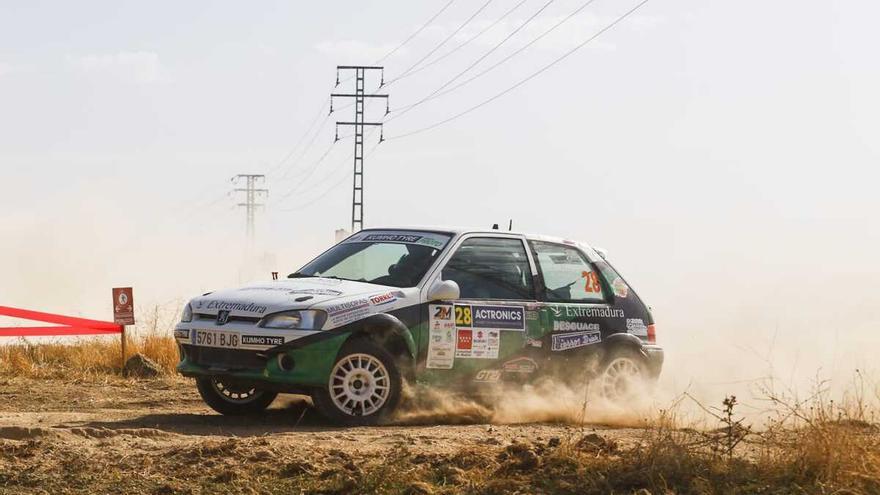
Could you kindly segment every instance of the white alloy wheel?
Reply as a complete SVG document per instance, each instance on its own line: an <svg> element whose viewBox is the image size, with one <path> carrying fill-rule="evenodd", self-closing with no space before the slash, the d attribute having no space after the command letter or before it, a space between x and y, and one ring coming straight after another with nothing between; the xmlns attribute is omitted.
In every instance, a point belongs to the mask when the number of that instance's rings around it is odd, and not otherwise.
<svg viewBox="0 0 880 495"><path fill-rule="evenodd" d="M642 367L630 357L621 356L613 359L606 367L600 378L600 386L602 395L610 400L631 398L635 393L643 377Z"/></svg>
<svg viewBox="0 0 880 495"><path fill-rule="evenodd" d="M335 406L341 411L351 416L368 416L377 412L387 401L391 392L389 372L379 359L369 354L355 353L346 356L337 363L330 374L329 388L330 396Z"/></svg>
<svg viewBox="0 0 880 495"><path fill-rule="evenodd" d="M211 384L213 388L222 399L228 402L238 404L243 404L251 402L262 396L263 392L257 390L251 386L242 386L228 385L217 379L212 379Z"/></svg>

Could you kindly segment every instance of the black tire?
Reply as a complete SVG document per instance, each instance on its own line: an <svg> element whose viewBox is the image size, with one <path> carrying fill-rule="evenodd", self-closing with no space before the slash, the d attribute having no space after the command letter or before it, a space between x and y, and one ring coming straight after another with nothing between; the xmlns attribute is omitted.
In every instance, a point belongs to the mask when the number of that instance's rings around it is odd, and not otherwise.
<svg viewBox="0 0 880 495"><path fill-rule="evenodd" d="M402 380L399 366L393 356L382 347L368 339L357 339L345 344L339 352L325 387L314 391L313 400L319 412L333 422L348 425L372 425L390 416L401 402Z"/></svg>
<svg viewBox="0 0 880 495"><path fill-rule="evenodd" d="M633 400L642 392L652 385L645 359L639 351L631 347L615 347L607 354L600 366L596 382L599 395L606 399L617 402L624 402Z"/></svg>
<svg viewBox="0 0 880 495"><path fill-rule="evenodd" d="M253 387L235 384L225 385L222 379L209 377L196 378L197 388L204 401L214 410L224 415L239 416L259 413L265 410L276 398L277 393L257 389Z"/></svg>

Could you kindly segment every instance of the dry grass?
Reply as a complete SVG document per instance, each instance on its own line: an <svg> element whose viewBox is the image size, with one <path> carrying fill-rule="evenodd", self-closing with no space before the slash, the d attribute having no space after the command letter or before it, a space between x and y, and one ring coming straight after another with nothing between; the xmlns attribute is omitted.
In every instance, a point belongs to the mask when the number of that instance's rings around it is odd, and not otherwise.
<svg viewBox="0 0 880 495"><path fill-rule="evenodd" d="M13 376L31 378L84 378L105 374L120 374L123 361L121 353L121 337L111 336L71 338L59 338L53 341L41 340L37 342L23 338L7 345L0 345L0 376ZM167 316L178 312L165 310L157 306L138 316L139 325L133 329L129 329L126 338L126 359L136 353L141 353L155 362L168 374L173 374L178 360L177 345L172 335L173 321Z"/></svg>
<svg viewBox="0 0 880 495"><path fill-rule="evenodd" d="M103 374L120 374L122 366L121 345L119 336L112 338L83 338L70 342L32 343L23 339L16 343L0 346L0 376L9 376L33 378L83 378ZM151 334L126 337L126 358L139 352L154 361L168 374L172 374L178 361L177 345L172 336Z"/></svg>
<svg viewBox="0 0 880 495"><path fill-rule="evenodd" d="M499 445L489 442L442 453L417 452L400 443L379 455L360 455L356 449L315 448L305 451L276 443L270 438L204 439L131 450L130 441L80 445L50 438L19 442L0 441L0 487L25 491L37 487L48 492L85 493L303 493L508 494L512 493L575 494L880 494L877 453L880 449L880 435L874 426L838 421L826 424L821 422L750 439L733 456L719 455L703 433L662 426L645 430L635 444L620 445L599 434L582 432L569 438L529 439ZM86 448L90 462L78 461Z"/></svg>

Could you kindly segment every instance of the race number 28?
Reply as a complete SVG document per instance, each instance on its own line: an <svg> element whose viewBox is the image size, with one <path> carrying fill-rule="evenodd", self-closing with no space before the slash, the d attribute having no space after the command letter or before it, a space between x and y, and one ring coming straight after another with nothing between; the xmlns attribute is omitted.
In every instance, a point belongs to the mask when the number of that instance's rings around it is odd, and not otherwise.
<svg viewBox="0 0 880 495"><path fill-rule="evenodd" d="M472 326L472 310L470 306L455 306L455 324L462 326Z"/></svg>

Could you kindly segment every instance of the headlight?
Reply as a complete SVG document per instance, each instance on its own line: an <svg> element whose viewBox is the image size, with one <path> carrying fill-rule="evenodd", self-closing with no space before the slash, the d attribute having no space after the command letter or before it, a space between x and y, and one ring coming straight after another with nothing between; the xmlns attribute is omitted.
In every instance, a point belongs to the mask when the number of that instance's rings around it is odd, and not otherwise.
<svg viewBox="0 0 880 495"><path fill-rule="evenodd" d="M291 311L267 316L260 322L260 326L265 328L280 329L320 330L326 319L326 312L315 310L303 310L301 311Z"/></svg>
<svg viewBox="0 0 880 495"><path fill-rule="evenodd" d="M192 308L191 304L187 303L184 308L183 311L181 318L181 322L191 322L193 317Z"/></svg>

